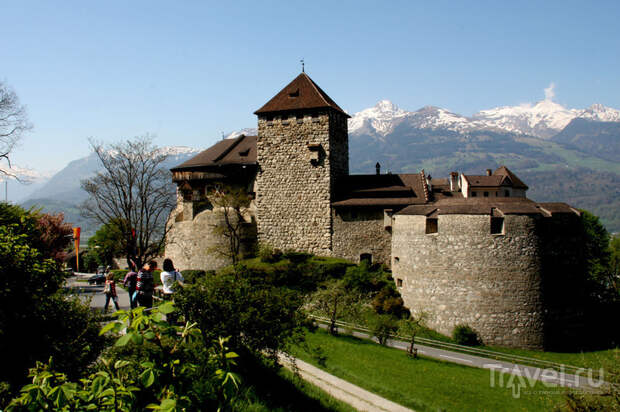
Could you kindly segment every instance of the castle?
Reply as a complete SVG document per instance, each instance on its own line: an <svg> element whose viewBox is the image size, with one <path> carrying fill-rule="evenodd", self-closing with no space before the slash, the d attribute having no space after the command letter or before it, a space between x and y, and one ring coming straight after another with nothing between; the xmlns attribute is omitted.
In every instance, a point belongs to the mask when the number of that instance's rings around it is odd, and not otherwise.
<svg viewBox="0 0 620 412"><path fill-rule="evenodd" d="M384 263L388 266L407 306L430 314L430 326L448 335L456 324L466 324L477 330L485 343L526 348L549 347L573 334L579 317L578 305L571 303L570 282L583 267L580 251L579 211L563 203L536 203L526 198L527 186L505 166L478 176L452 172L446 179L434 179L423 171L416 174L382 174L378 163L373 175L349 175L347 114L304 72L255 112L258 117L258 136L242 136L223 140L172 170L174 182L178 185L178 203L170 218L168 243L165 252L179 267L213 269L229 264L228 260L212 253L212 247L223 242L212 229L222 221L208 197L224 184L243 188L252 198L245 217L246 239L284 250L293 249L321 255Z"/></svg>

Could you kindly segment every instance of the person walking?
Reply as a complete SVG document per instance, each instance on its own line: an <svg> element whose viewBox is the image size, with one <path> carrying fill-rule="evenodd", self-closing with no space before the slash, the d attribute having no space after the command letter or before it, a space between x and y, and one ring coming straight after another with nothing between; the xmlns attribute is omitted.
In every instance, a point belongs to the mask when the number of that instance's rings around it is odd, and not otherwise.
<svg viewBox="0 0 620 412"><path fill-rule="evenodd" d="M109 272L106 276L105 286L104 287L104 291L106 298L104 308L104 313L107 313L108 307L110 300L112 300L116 310L118 311L119 309L117 292L116 291L115 282L113 278L113 273Z"/></svg>
<svg viewBox="0 0 620 412"><path fill-rule="evenodd" d="M132 265L131 270L127 273L123 281L123 284L127 290L129 295L130 305L131 309L137 308L137 302L135 298L134 300L134 296L136 289L137 281L137 277L138 273L134 271L136 266L132 259L131 263Z"/></svg>
<svg viewBox="0 0 620 412"><path fill-rule="evenodd" d="M175 269L172 260L168 258L166 258L163 263L163 270L160 275L160 278L163 290L163 297L165 301L169 301L173 300L173 295L176 291L179 285L183 286L184 279L180 272ZM167 322L174 325L176 323L179 315L176 309L175 311L166 315Z"/></svg>
<svg viewBox="0 0 620 412"><path fill-rule="evenodd" d="M180 272L177 271L174 267L172 260L168 258L166 258L163 263L163 270L160 275L161 282L163 289L164 300L172 300L172 297L175 292L177 285L183 285L184 279Z"/></svg>
<svg viewBox="0 0 620 412"><path fill-rule="evenodd" d="M144 307L151 308L153 303L154 280L152 272L157 269L157 264L155 260L151 260L139 271L137 275L136 292L135 292L138 305Z"/></svg>

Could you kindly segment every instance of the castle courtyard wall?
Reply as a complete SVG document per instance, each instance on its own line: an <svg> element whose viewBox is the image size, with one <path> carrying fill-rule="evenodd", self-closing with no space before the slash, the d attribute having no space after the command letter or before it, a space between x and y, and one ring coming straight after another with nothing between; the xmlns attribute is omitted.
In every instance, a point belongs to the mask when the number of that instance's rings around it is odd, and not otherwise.
<svg viewBox="0 0 620 412"><path fill-rule="evenodd" d="M391 234L390 229L386 229L384 219L384 211L381 207L376 209L362 208L351 209L347 208L334 209L333 218L333 255L359 263L361 254L371 254L373 262L383 263L389 266L391 262Z"/></svg>
<svg viewBox="0 0 620 412"><path fill-rule="evenodd" d="M541 288L541 264L540 241L537 230L537 217L524 215L507 215L504 219L504 234L490 234L490 215L438 215L438 233L425 234L426 216L396 215L394 219L392 241L392 271L397 284L402 283L400 290L406 306L415 311L424 311L430 314L429 326L449 336L457 324L466 324L477 330L485 344L538 349L544 348L544 318Z"/></svg>

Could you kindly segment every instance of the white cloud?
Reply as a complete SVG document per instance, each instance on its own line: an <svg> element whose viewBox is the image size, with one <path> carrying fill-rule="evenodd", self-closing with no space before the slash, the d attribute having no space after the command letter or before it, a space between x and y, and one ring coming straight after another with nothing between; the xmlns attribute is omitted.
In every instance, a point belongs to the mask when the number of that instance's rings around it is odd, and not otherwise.
<svg viewBox="0 0 620 412"><path fill-rule="evenodd" d="M554 99L555 95L554 88L555 90L555 83L553 82L552 81L548 87L544 89L545 99L546 100L551 101Z"/></svg>

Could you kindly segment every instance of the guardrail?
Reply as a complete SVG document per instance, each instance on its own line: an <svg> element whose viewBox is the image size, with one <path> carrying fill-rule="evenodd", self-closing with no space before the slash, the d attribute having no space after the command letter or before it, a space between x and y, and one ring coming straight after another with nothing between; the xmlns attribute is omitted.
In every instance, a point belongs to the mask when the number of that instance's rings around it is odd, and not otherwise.
<svg viewBox="0 0 620 412"><path fill-rule="evenodd" d="M591 369L566 364L518 355L509 354L490 350L461 345L453 343L420 337L416 337L415 342L430 347L478 356L490 359L528 366L538 367L544 369L551 369L558 370L564 373L576 374L578 371L582 373ZM336 326L355 331L366 333L370 337L374 336L372 331L364 326L341 321L335 321ZM331 320L327 318L313 315L308 316L319 323L327 324L331 324ZM409 338L396 334L390 334L390 339L397 340L407 343ZM600 372L592 369L592 373L598 373Z"/></svg>

